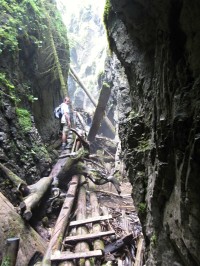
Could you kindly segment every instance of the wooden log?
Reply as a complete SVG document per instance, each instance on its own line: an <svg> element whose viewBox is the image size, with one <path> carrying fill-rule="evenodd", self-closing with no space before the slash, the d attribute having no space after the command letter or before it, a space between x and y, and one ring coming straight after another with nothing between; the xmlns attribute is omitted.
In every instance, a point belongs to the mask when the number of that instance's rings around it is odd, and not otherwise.
<svg viewBox="0 0 200 266"><path fill-rule="evenodd" d="M22 194L22 195L27 194L29 190L28 189L27 183L20 178L20 177L15 174L5 166L4 165L0 163L0 168L6 175L11 181L18 189Z"/></svg>
<svg viewBox="0 0 200 266"><path fill-rule="evenodd" d="M85 219L81 220L75 221L70 222L69 226L74 227L72 226L77 226L89 223L98 222L107 220L112 219L112 215L105 215L103 216L98 216Z"/></svg>
<svg viewBox="0 0 200 266"><path fill-rule="evenodd" d="M130 243L133 239L133 234L131 234L133 233L129 234L126 236L122 238L117 240L113 243L108 244L105 248L104 251L105 254L113 253L117 251L117 250Z"/></svg>
<svg viewBox="0 0 200 266"><path fill-rule="evenodd" d="M66 242L64 243L71 243L80 241L89 240L97 239L102 237L109 236L115 234L115 231L114 230L110 230L110 231L101 232L97 233L91 233L78 235L74 236L70 236L66 237L64 241ZM83 233L82 230L81 232Z"/></svg>
<svg viewBox="0 0 200 266"><path fill-rule="evenodd" d="M142 236L140 237L139 238L137 242L137 251L135 261L134 266L142 266L143 264L143 260L144 244L144 240Z"/></svg>
<svg viewBox="0 0 200 266"><path fill-rule="evenodd" d="M96 194L95 192L90 192L90 197L91 211L91 215L94 216L100 215L99 208L99 206ZM100 239L95 239L93 243L94 250L99 250L99 249L103 250L104 248L104 242ZM101 234L101 226L99 222L97 223L93 223L92 226L92 232L95 233Z"/></svg>
<svg viewBox="0 0 200 266"><path fill-rule="evenodd" d="M58 218L52 235L49 243L48 248L43 258L42 262L42 266L50 266L51 264L51 253L56 250L59 250L61 247L63 239L67 224L68 224L69 218L73 205L78 185L79 181L79 180L78 176L73 176L72 179L72 183L69 187L67 194L74 195L73 197L66 197Z"/></svg>
<svg viewBox="0 0 200 266"><path fill-rule="evenodd" d="M33 185L29 186L29 191L31 191L31 194L30 194L26 197L22 203L20 203L20 208L23 214L23 218L26 220L30 220L30 219L32 216L32 209L33 209L37 206L44 195L50 186L52 182L53 179L52 176L48 176L50 177L45 177L41 178L38 182Z"/></svg>
<svg viewBox="0 0 200 266"><path fill-rule="evenodd" d="M51 255L51 260L53 261L68 260L84 258L84 259L94 257L101 257L103 254L101 250L97 250L93 251L79 252L74 253L70 252L59 252L59 251L54 253L54 254Z"/></svg>
<svg viewBox="0 0 200 266"><path fill-rule="evenodd" d="M5 254L4 254L1 266L7 266L7 265L11 266L15 266L16 264L17 256L19 248L19 240L21 240L17 237L12 237L14 238L8 238L6 242L6 247Z"/></svg>
<svg viewBox="0 0 200 266"><path fill-rule="evenodd" d="M96 102L90 93L86 88L79 78L77 74L74 69L70 66L70 73L71 75L74 79L80 86L85 92L95 107L97 107L97 103ZM113 134L115 134L115 130L114 127L111 122L105 114L104 116L104 120L106 124ZM104 89L108 89L109 92L110 91L109 89L108 86L107 87L105 83L103 87L102 88L104 94L106 90ZM105 101L104 100L104 95L101 100ZM108 100L107 98L106 101L106 105L108 101ZM107 96L109 99L110 93L110 92L109 93L109 96ZM99 101L100 103L100 100ZM104 109L105 111L105 108ZM94 118L93 119L94 121Z"/></svg>
<svg viewBox="0 0 200 266"><path fill-rule="evenodd" d="M0 253L4 254L6 239L17 236L20 240L19 250L18 252L16 264L15 266L29 265L30 260L34 255L35 253L44 254L47 247L46 243L38 233L26 222L22 218L16 211L14 207L4 195L0 192Z"/></svg>
<svg viewBox="0 0 200 266"><path fill-rule="evenodd" d="M97 134L104 116L105 114L105 110L108 102L111 91L110 87L103 85L101 90L98 102L93 118L92 124L90 130L88 134L88 140L90 141L94 141L95 137ZM106 120L105 121L108 127L113 134L113 138L115 135L115 131L114 127L108 118L105 116L106 118Z"/></svg>
<svg viewBox="0 0 200 266"><path fill-rule="evenodd" d="M80 189L78 197L77 212L76 220L81 220L86 218L86 191L84 186L83 185ZM90 251L90 249L88 243L84 242L84 238L83 241L79 242L75 247L75 252L86 252ZM77 229L77 234L78 236L74 236L75 238L83 234L87 234L88 233L88 229L84 226L79 226ZM89 260L85 259L80 259L79 264L82 266L86 265L87 264L88 266L91 265ZM85 181L85 180L84 176L81 176L81 183ZM66 239L65 240L66 242Z"/></svg>

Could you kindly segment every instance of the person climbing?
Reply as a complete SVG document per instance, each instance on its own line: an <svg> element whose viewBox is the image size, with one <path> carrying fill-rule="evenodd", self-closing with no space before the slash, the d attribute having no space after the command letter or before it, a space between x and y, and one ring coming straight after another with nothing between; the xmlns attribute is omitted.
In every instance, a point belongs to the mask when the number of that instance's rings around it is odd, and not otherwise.
<svg viewBox="0 0 200 266"><path fill-rule="evenodd" d="M70 99L69 97L65 97L63 103L61 105L61 110L62 114L63 114L61 118L62 130L62 150L64 150L66 148L67 144L67 139L69 131L71 126L70 117L70 112L69 107Z"/></svg>

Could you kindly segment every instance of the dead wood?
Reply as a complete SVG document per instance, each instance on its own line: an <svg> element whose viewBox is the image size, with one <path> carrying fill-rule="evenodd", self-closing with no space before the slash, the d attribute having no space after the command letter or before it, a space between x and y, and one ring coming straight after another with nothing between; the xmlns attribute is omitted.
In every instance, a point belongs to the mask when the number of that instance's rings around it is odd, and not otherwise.
<svg viewBox="0 0 200 266"><path fill-rule="evenodd" d="M16 266L29 265L29 261L37 251L40 255L44 253L46 248L46 243L42 238L28 223L24 222L22 218L16 211L14 207L7 199L4 195L0 193L0 251L4 253L6 239L8 239L11 235L19 238L20 242L19 249L17 257ZM0 260L2 259L0 255Z"/></svg>
<svg viewBox="0 0 200 266"><path fill-rule="evenodd" d="M133 242L133 235L132 233L128 235L120 239L119 239L113 243L107 245L104 250L104 253L107 254L116 252L117 250L131 243L132 240Z"/></svg>
<svg viewBox="0 0 200 266"><path fill-rule="evenodd" d="M83 129L87 134L88 132L88 127L85 122L82 116L79 112L76 112L76 115Z"/></svg>
<svg viewBox="0 0 200 266"><path fill-rule="evenodd" d="M96 250L94 251L78 252L75 253L66 251L60 252L58 252L52 255L51 258L52 261L60 261L65 260L82 259L80 258L85 259L95 257L101 257L103 254L101 250ZM67 264L58 264L61 265L69 265ZM90 263L89 259L88 262Z"/></svg>
<svg viewBox="0 0 200 266"><path fill-rule="evenodd" d="M100 215L99 208L99 206L96 194L95 192L90 192L90 197L91 211L91 215L94 216ZM104 248L104 242L100 239L95 239L93 244L94 248L94 250L103 250ZM101 228L101 224L97 222L92 224L92 232L94 233L98 233L102 231Z"/></svg>
<svg viewBox="0 0 200 266"><path fill-rule="evenodd" d="M84 233L83 235L83 232L86 232L86 230L82 230L82 233L82 234L74 236L69 236L65 238L65 244L68 243L75 243L79 241L83 241L88 240L86 241L90 240L90 241L94 239L98 239L102 237L113 235L115 234L115 231L113 230L103 232L95 233ZM82 243L81 244L82 246Z"/></svg>
<svg viewBox="0 0 200 266"><path fill-rule="evenodd" d="M68 224L70 212L71 212L75 197L78 185L79 180L78 176L73 176L68 190L66 198L58 218L52 235L49 243L48 248L43 258L42 262L42 266L47 265L45 266L50 266L51 264L51 254L52 254L61 248L62 243L67 224Z"/></svg>
<svg viewBox="0 0 200 266"><path fill-rule="evenodd" d="M70 130L76 134L81 142L82 146L89 152L90 147L88 142L85 140L83 135L80 135L78 131L72 128Z"/></svg>
<svg viewBox="0 0 200 266"><path fill-rule="evenodd" d="M89 223L99 222L107 220L112 218L112 215L105 215L103 216L96 216L89 218L81 220L75 221L70 222L69 226L74 227L72 226L77 226Z"/></svg>
<svg viewBox="0 0 200 266"><path fill-rule="evenodd" d="M41 178L38 182L28 187L30 192L30 193L20 204L20 209L24 219L26 220L30 220L32 216L32 211L35 207L39 205L40 201L50 186L54 177L50 176L49 177L45 177Z"/></svg>
<svg viewBox="0 0 200 266"><path fill-rule="evenodd" d="M79 191L77 207L77 213L76 220L81 220L86 218L86 190L84 186L82 186ZM76 244L75 248L75 252L91 251L90 250L88 243L83 241L80 242ZM84 226L79 226L77 229L77 235L87 234L88 233L88 229ZM91 265L89 260L81 259L80 258L79 264L83 266L84 265ZM84 182L84 178L85 179L82 175L81 177L81 182Z"/></svg>
<svg viewBox="0 0 200 266"><path fill-rule="evenodd" d="M73 78L79 85L84 91L87 95L95 107L97 107L96 101L93 98L89 91L88 91L84 85L81 81L77 74L71 66L70 67L70 73ZM102 88L102 97L103 99L101 101L103 100L104 102L104 97L106 100L106 105L108 101L107 97L108 99L110 95L110 88L105 84L104 84ZM113 134L115 134L115 130L114 127L111 122L105 114L104 115L104 120L106 124ZM109 95L107 95L106 90L108 90L109 94ZM99 101L100 103L100 100ZM104 109L105 111L105 108Z"/></svg>
<svg viewBox="0 0 200 266"><path fill-rule="evenodd" d="M90 141L94 141L95 137L97 134L104 116L105 115L105 111L109 98L111 92L111 88L105 85L103 85L101 90L98 102L93 118L92 124L90 130L88 134L88 140ZM106 119L106 123L111 132L115 135L115 130L112 124L109 119Z"/></svg>
<svg viewBox="0 0 200 266"><path fill-rule="evenodd" d="M144 240L142 236L140 237L139 238L137 242L137 251L135 261L134 266L142 266L143 264L143 260L144 244Z"/></svg>
<svg viewBox="0 0 200 266"><path fill-rule="evenodd" d="M6 242L6 246L5 253L3 257L2 264L0 265L4 266L2 265L8 265L9 262L9 266L15 266L16 264L17 257L19 246L19 240L21 240L17 237L12 237L14 238L8 238Z"/></svg>
<svg viewBox="0 0 200 266"><path fill-rule="evenodd" d="M10 180L21 194L23 195L21 196L26 195L27 195L29 191L28 187L26 182L21 179L20 177L15 174L5 166L4 165L0 163L0 168Z"/></svg>

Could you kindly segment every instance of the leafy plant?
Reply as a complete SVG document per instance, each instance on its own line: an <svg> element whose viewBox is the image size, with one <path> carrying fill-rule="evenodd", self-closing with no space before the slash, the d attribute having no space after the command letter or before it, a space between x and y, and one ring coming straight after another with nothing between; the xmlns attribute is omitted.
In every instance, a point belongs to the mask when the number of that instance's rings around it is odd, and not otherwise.
<svg viewBox="0 0 200 266"><path fill-rule="evenodd" d="M144 202L140 203L139 204L138 208L140 213L144 214L146 211L147 206L146 203L142 203Z"/></svg>
<svg viewBox="0 0 200 266"><path fill-rule="evenodd" d="M32 128L31 116L28 110L20 108L16 108L16 113L18 117L19 123L23 131L27 132L31 130L30 129Z"/></svg>

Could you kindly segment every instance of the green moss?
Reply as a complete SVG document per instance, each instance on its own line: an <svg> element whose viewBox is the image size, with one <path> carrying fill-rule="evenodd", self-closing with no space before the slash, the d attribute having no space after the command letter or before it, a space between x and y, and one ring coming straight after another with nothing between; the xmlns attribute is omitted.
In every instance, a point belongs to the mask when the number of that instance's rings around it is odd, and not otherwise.
<svg viewBox="0 0 200 266"><path fill-rule="evenodd" d="M19 108L16 108L16 113L18 117L19 123L21 127L22 130L26 132L30 131L30 130L32 127L31 116L28 110Z"/></svg>
<svg viewBox="0 0 200 266"><path fill-rule="evenodd" d="M106 25L108 21L109 14L111 9L111 5L110 0L106 0L106 4L105 4L103 16L103 20L105 24Z"/></svg>
<svg viewBox="0 0 200 266"><path fill-rule="evenodd" d="M151 237L150 241L153 246L156 246L157 244L157 237L155 233L154 233Z"/></svg>
<svg viewBox="0 0 200 266"><path fill-rule="evenodd" d="M10 266L11 264L11 258L9 256L5 256L4 258L3 256L3 262L2 260L1 266Z"/></svg>
<svg viewBox="0 0 200 266"><path fill-rule="evenodd" d="M139 141L139 144L137 148L137 151L143 151L150 150L151 149L151 145L149 140L147 140L143 139Z"/></svg>
<svg viewBox="0 0 200 266"><path fill-rule="evenodd" d="M146 209L147 207L146 203L143 203L143 202L139 204L138 209L141 214L142 214L146 213Z"/></svg>
<svg viewBox="0 0 200 266"><path fill-rule="evenodd" d="M43 146L40 146L34 145L31 150L31 152L34 156L36 153L38 157L41 158L48 157L48 152L45 147L46 146L41 145Z"/></svg>
<svg viewBox="0 0 200 266"><path fill-rule="evenodd" d="M110 85L108 83L104 82L103 85L104 88L110 88Z"/></svg>
<svg viewBox="0 0 200 266"><path fill-rule="evenodd" d="M10 89L14 89L14 85L6 78L6 74L1 72L0 75L0 84L4 85L5 86Z"/></svg>

